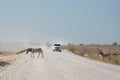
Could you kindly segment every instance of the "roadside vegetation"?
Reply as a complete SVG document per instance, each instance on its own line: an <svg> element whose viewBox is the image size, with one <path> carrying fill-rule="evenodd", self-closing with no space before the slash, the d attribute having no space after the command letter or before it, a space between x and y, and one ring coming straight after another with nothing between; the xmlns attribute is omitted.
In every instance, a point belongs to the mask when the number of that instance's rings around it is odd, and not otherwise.
<svg viewBox="0 0 120 80"><path fill-rule="evenodd" d="M10 63L6 61L0 61L0 66L4 67L6 65L10 65Z"/></svg>
<svg viewBox="0 0 120 80"><path fill-rule="evenodd" d="M10 65L10 61L8 57L9 57L14 54L12 52L4 51L0 51L0 67L5 67L6 65Z"/></svg>
<svg viewBox="0 0 120 80"><path fill-rule="evenodd" d="M111 45L106 45L92 44L87 45L83 44L78 44L80 45L71 44L65 45L64 44L63 49L66 49L70 51L75 54L85 57L90 58L88 59L93 59L104 62L108 63L117 64L115 65L120 65L120 45L116 44L118 43L114 43Z"/></svg>

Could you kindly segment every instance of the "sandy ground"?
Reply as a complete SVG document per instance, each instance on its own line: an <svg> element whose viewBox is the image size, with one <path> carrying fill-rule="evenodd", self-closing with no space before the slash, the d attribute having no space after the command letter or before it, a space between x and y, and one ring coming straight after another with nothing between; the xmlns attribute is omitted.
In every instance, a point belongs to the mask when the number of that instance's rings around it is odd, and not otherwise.
<svg viewBox="0 0 120 80"><path fill-rule="evenodd" d="M120 66L113 65L104 63L91 60L78 56L67 51L59 52L53 52L50 50L46 48L43 48L44 52L44 58L37 58L37 54L34 59L30 57L30 52L27 56L25 53L21 54L18 56L14 57L15 61L11 63L11 65L1 68L0 69L0 80L120 80Z"/></svg>

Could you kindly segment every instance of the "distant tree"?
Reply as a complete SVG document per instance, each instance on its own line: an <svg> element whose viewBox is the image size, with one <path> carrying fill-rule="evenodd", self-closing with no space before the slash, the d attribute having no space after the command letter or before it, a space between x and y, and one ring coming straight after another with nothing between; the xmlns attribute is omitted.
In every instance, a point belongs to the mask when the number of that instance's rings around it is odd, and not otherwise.
<svg viewBox="0 0 120 80"><path fill-rule="evenodd" d="M68 46L74 46L74 44L68 43Z"/></svg>
<svg viewBox="0 0 120 80"><path fill-rule="evenodd" d="M112 45L113 45L115 46L119 44L116 42L115 41Z"/></svg>
<svg viewBox="0 0 120 80"><path fill-rule="evenodd" d="M83 46L83 44L80 44L80 46Z"/></svg>

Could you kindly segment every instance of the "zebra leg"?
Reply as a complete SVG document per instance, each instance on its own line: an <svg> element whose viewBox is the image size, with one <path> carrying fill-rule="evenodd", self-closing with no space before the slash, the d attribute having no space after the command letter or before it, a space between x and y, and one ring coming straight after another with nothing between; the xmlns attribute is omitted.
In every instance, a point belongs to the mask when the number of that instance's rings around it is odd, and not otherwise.
<svg viewBox="0 0 120 80"><path fill-rule="evenodd" d="M31 55L31 59L33 55L33 54L32 52Z"/></svg>
<svg viewBox="0 0 120 80"><path fill-rule="evenodd" d="M41 52L42 58L44 58L43 52Z"/></svg>
<svg viewBox="0 0 120 80"><path fill-rule="evenodd" d="M103 55L103 59L104 61L104 57Z"/></svg>
<svg viewBox="0 0 120 80"><path fill-rule="evenodd" d="M40 55L40 54L39 52L38 55L38 59Z"/></svg>
<svg viewBox="0 0 120 80"><path fill-rule="evenodd" d="M34 57L34 52L33 54L33 59Z"/></svg>
<svg viewBox="0 0 120 80"><path fill-rule="evenodd" d="M34 57L34 53L32 51L31 56L33 59Z"/></svg>

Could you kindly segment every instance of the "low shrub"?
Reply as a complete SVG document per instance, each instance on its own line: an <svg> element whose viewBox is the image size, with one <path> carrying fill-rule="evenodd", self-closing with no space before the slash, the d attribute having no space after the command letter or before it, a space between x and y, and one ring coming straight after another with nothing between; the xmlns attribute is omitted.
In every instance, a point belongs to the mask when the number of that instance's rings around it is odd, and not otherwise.
<svg viewBox="0 0 120 80"><path fill-rule="evenodd" d="M117 46L111 45L92 45L94 44L90 45L91 44L87 45L81 44L83 45L79 44L81 45L67 44L69 45L65 45L64 44L63 49L67 49L67 50L71 51L71 52L81 56L83 56L88 58L97 60L102 61L108 63L110 63L120 65L120 45L115 45ZM99 51L99 49L103 51L104 54L111 54L103 59L101 55L98 55ZM86 55L87 53L87 56Z"/></svg>
<svg viewBox="0 0 120 80"><path fill-rule="evenodd" d="M10 65L10 63L9 62L1 61L0 62L0 66L4 67L6 65Z"/></svg>

